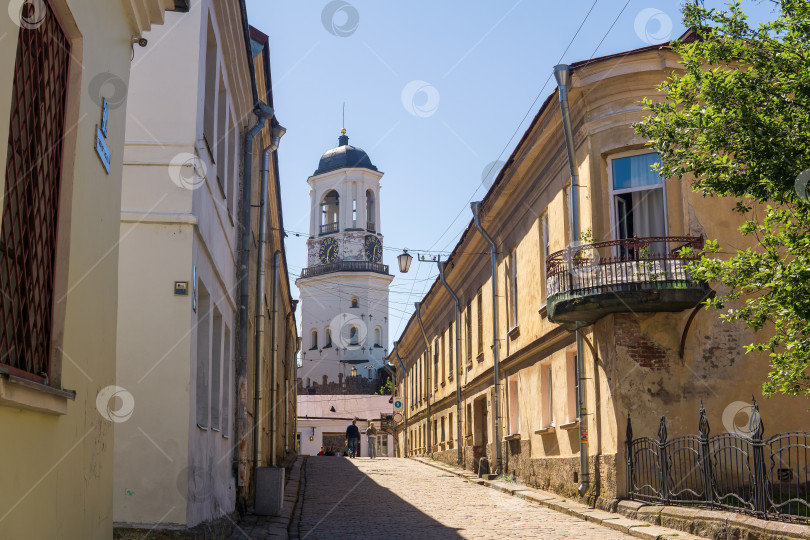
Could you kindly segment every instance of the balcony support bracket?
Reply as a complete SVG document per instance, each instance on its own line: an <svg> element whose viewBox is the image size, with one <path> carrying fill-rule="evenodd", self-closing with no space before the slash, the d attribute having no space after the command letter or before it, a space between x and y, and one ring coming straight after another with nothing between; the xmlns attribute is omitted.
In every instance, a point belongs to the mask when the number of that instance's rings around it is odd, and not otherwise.
<svg viewBox="0 0 810 540"><path fill-rule="evenodd" d="M590 350L595 362L598 363L599 361L598 353L592 343L585 335L582 331L582 327L580 327L574 331L579 334L584 342Z"/></svg>
<svg viewBox="0 0 810 540"><path fill-rule="evenodd" d="M715 291L710 289L709 291L702 301L695 306L689 316L686 322L682 333L679 350L679 358L683 360L684 355L686 339L693 320L700 309L704 307L703 304L704 301L712 298L716 295Z"/></svg>

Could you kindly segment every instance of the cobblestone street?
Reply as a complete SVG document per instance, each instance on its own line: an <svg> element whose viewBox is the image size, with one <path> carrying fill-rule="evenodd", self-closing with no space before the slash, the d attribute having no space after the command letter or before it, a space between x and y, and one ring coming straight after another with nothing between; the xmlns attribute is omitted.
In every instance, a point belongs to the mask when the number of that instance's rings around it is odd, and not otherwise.
<svg viewBox="0 0 810 540"><path fill-rule="evenodd" d="M480 486L441 470L411 460L386 458L374 460L363 458L352 460L344 458L314 457L308 459L302 481L302 493L291 524L290 537L303 539L336 538L591 538L607 539L632 538L626 534L533 504L495 490Z"/></svg>

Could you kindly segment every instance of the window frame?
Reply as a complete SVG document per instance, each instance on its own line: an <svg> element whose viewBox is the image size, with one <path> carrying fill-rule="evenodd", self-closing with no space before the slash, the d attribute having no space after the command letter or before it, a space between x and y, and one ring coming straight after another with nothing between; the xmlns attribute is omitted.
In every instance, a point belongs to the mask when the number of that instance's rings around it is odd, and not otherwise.
<svg viewBox="0 0 810 540"><path fill-rule="evenodd" d="M666 179L662 178L661 185L654 187L627 188L615 190L613 186L613 160L650 154L657 154L657 152L650 152L649 149L643 148L634 150L619 152L612 154L606 158L607 168L607 177L609 192L609 202L610 206L609 210L611 235L614 240L619 240L618 231L618 224L616 212L615 196L640 191L659 189L663 190L664 230L664 236L669 235L669 220L667 194L666 183Z"/></svg>

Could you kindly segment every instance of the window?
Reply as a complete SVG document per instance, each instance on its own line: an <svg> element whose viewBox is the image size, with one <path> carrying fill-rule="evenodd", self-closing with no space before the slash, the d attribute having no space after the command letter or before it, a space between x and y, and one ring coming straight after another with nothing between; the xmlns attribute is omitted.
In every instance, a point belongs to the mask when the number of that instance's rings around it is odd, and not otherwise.
<svg viewBox="0 0 810 540"><path fill-rule="evenodd" d="M203 125L203 137L208 153L212 160L214 159L215 123L215 117L217 109L216 104L217 76L217 57L218 55L216 37L211 19L209 14L207 25L207 35L205 65L204 112Z"/></svg>
<svg viewBox="0 0 810 540"><path fill-rule="evenodd" d="M222 316L215 306L213 310L212 347L211 352L211 371L212 375L211 388L211 405L210 403L211 425L212 429L219 431L221 426L220 417L221 381L222 377L221 374L222 368L221 364L222 354Z"/></svg>
<svg viewBox="0 0 810 540"><path fill-rule="evenodd" d="M506 268L507 276L507 306L508 328L512 329L518 326L517 286L516 249L513 249L508 257Z"/></svg>
<svg viewBox="0 0 810 540"><path fill-rule="evenodd" d="M472 410L472 404L468 403L466 407L466 411L465 434L467 436L471 436L472 434L473 419Z"/></svg>
<svg viewBox="0 0 810 540"><path fill-rule="evenodd" d="M358 339L359 339L358 334L358 328L353 326L351 327L350 328L350 345L357 345L359 344Z"/></svg>
<svg viewBox="0 0 810 540"><path fill-rule="evenodd" d="M231 373L231 337L230 330L225 326L224 330L223 347L223 364L222 387L222 433L223 437L228 437L230 426L229 422L230 416L230 401L231 391L230 387Z"/></svg>
<svg viewBox="0 0 810 540"><path fill-rule="evenodd" d="M546 266L550 252L549 235L549 226L548 215L546 211L541 218L541 242L542 258L541 262L542 282L541 291L543 300L545 300L546 292L546 285L547 271Z"/></svg>
<svg viewBox="0 0 810 540"><path fill-rule="evenodd" d="M450 443L449 447L452 448L452 443L454 439L453 413L449 413L448 418L448 440Z"/></svg>
<svg viewBox="0 0 810 540"><path fill-rule="evenodd" d="M320 233L323 234L335 232L339 231L339 217L338 213L339 209L339 196L338 192L334 190L329 190L324 196L321 203L321 222Z"/></svg>
<svg viewBox="0 0 810 540"><path fill-rule="evenodd" d="M445 335L446 334L442 333L440 342L441 364L441 368L442 382L444 383L446 379L446 360L445 349Z"/></svg>
<svg viewBox="0 0 810 540"><path fill-rule="evenodd" d="M376 219L375 196L373 190L366 190L366 216L367 224L366 228L368 232L376 232Z"/></svg>
<svg viewBox="0 0 810 540"><path fill-rule="evenodd" d="M52 370L51 360L54 284L56 256L66 102L71 45L53 14L38 13L44 22L34 30L23 25L19 30L11 93L4 197L0 201L3 221L0 231L0 362L13 374L44 383L58 384L58 370ZM49 3L36 4L49 12Z"/></svg>
<svg viewBox="0 0 810 540"><path fill-rule="evenodd" d="M317 350L318 348L318 334L317 330L312 330L311 333L311 345L310 350Z"/></svg>
<svg viewBox="0 0 810 540"><path fill-rule="evenodd" d="M465 343L466 359L469 364L472 360L472 303L470 302L467 306L465 313Z"/></svg>
<svg viewBox="0 0 810 540"><path fill-rule="evenodd" d="M238 188L239 173L238 170L238 144L239 134L236 129L236 124L234 120L233 111L228 117L228 132L227 136L228 142L228 164L230 171L230 178L223 179L227 184L227 191L226 196L229 202L228 207L229 216L236 212L235 200L236 198L235 194Z"/></svg>
<svg viewBox="0 0 810 540"><path fill-rule="evenodd" d="M358 308L359 306L359 301L357 297L352 297L351 300L351 308Z"/></svg>
<svg viewBox="0 0 810 540"><path fill-rule="evenodd" d="M325 330L326 342L324 346L324 348L330 348L332 347L332 343L331 328L327 327Z"/></svg>
<svg viewBox="0 0 810 540"><path fill-rule="evenodd" d="M483 343L483 290L479 289L477 300L477 331L478 351L478 355L483 355L484 350Z"/></svg>
<svg viewBox="0 0 810 540"><path fill-rule="evenodd" d="M210 307L210 297L201 281L198 284L198 302L196 330L197 334L196 345L196 387L195 400L196 422L199 428L205 429L209 428L210 396L210 334L211 334L209 313Z"/></svg>
<svg viewBox="0 0 810 540"><path fill-rule="evenodd" d="M577 370L577 356L576 351L567 351L567 363L566 370L567 386L567 422L573 422L577 419L578 413L576 404L578 399L576 398L579 381Z"/></svg>
<svg viewBox="0 0 810 540"><path fill-rule="evenodd" d="M357 219L357 201L355 198L352 202L352 217L353 227L356 227Z"/></svg>
<svg viewBox="0 0 810 540"><path fill-rule="evenodd" d="M563 189L563 211L565 216L564 229L564 237L568 243L576 239L571 238L572 231L571 222L572 217L569 210L571 206L571 186L569 182Z"/></svg>
<svg viewBox="0 0 810 540"><path fill-rule="evenodd" d="M216 128L216 140L212 141L215 147L216 163L216 175L219 186L224 196L225 193L225 183L227 180L227 147L226 142L227 132L227 93L222 72L220 70L217 97Z"/></svg>
<svg viewBox="0 0 810 540"><path fill-rule="evenodd" d="M448 330L448 340L449 362L449 376L452 378L454 370L455 361L454 357L453 332L453 325L451 321Z"/></svg>
<svg viewBox="0 0 810 540"><path fill-rule="evenodd" d="M439 344L438 339L434 339L433 350L434 361L433 372L433 379L434 389L437 389L438 385L439 363Z"/></svg>
<svg viewBox="0 0 810 540"><path fill-rule="evenodd" d="M541 420L544 427L550 427L554 425L553 406L553 390L552 371L550 363L541 367L541 383L540 387L541 397Z"/></svg>
<svg viewBox="0 0 810 540"><path fill-rule="evenodd" d="M666 236L666 201L663 178L651 167L660 162L657 152L614 158L610 160L611 189L613 202L613 209L614 234L616 239L642 237ZM659 253L667 251L664 243L650 245L650 249Z"/></svg>
<svg viewBox="0 0 810 540"><path fill-rule="evenodd" d="M382 332L380 327L376 327L375 330L375 347L381 348L382 346Z"/></svg>
<svg viewBox="0 0 810 540"><path fill-rule="evenodd" d="M509 409L509 434L518 434L520 431L519 404L518 395L518 381L517 377L510 377L508 385L508 389L509 393L508 397Z"/></svg>
<svg viewBox="0 0 810 540"><path fill-rule="evenodd" d="M445 417L441 417L441 442L445 442L446 438L446 432Z"/></svg>

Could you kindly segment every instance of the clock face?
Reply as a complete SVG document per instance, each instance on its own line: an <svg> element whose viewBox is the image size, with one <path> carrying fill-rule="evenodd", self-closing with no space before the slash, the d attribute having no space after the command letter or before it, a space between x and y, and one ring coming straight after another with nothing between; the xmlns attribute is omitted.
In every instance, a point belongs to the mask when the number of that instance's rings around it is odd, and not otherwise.
<svg viewBox="0 0 810 540"><path fill-rule="evenodd" d="M365 238L365 255L367 260L371 262L380 262L382 258L382 246L378 237L373 235L367 235Z"/></svg>
<svg viewBox="0 0 810 540"><path fill-rule="evenodd" d="M337 261L338 255L338 242L333 238L325 238L321 243L319 254L320 261L324 264L328 264Z"/></svg>

